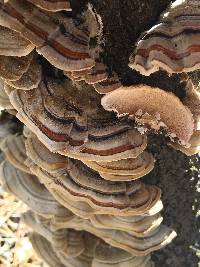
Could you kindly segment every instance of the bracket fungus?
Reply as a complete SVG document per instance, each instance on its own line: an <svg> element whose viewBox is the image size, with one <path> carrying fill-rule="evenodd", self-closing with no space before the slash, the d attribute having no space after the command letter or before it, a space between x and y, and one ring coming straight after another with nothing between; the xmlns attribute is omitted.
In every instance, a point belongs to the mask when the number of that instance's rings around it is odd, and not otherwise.
<svg viewBox="0 0 200 267"><path fill-rule="evenodd" d="M94 84L94 87L97 92L101 94L105 94L113 91L121 87L122 85L116 73L113 73L112 76L109 77L105 80L98 83Z"/></svg>
<svg viewBox="0 0 200 267"><path fill-rule="evenodd" d="M79 231L84 230L91 232L95 235L100 237L113 246L119 247L135 255L141 256L146 254L153 250L160 248L170 241L176 235L172 230L160 225L161 221L157 225L155 234L154 228L151 227L151 219L150 222L150 230L144 233L144 237L141 233L136 233L136 237L142 235L144 239L144 244L135 237L131 234L115 230L115 235L111 227L110 231L102 226L100 230L91 224L92 220L87 222L79 219L76 221L74 217L67 212L62 212L60 220L56 219L59 215L52 210L53 206L47 205L51 198L47 192L45 193L44 189L38 182L37 178L19 171L6 161L1 164L1 177L4 188L8 190L21 199L32 209L46 218L45 220L39 219L42 224L46 223L48 218L51 220L53 219L54 229L57 224L57 230L48 230L47 225L39 227L38 222L39 214L33 221L33 217L31 214L27 217L22 217L27 221L28 219L28 224L36 228L35 230L44 235L53 242L53 246L64 250L69 248L67 246L61 245L62 242L66 242L65 235L66 230L61 231L59 225L65 225L64 229L73 228ZM154 236L154 240L152 244L152 234ZM42 206L42 202L47 204ZM141 223L140 226L135 226L138 227L143 227ZM67 213L68 217L64 217ZM9 156L7 160L10 160Z"/></svg>
<svg viewBox="0 0 200 267"><path fill-rule="evenodd" d="M9 98L6 92L5 93L4 82L0 77L0 108L10 110L8 109L13 109L13 107L10 102Z"/></svg>
<svg viewBox="0 0 200 267"><path fill-rule="evenodd" d="M56 152L75 158L80 159L104 161L118 160L124 158L136 157L146 148L146 137L142 135L136 130L131 128L129 124L122 122L116 120L100 107L100 101L95 99L93 95L89 96L91 89L88 90L87 101L83 90L79 91L68 82L61 84L50 81L45 83L41 82L37 88L28 91L20 90L12 90L9 96L11 103L18 112L17 117L35 133L42 143L44 143L51 151Z"/></svg>
<svg viewBox="0 0 200 267"><path fill-rule="evenodd" d="M28 55L35 47L32 43L25 39L18 33L12 30L5 27L0 26L0 37L1 35L0 42L0 55L7 56L15 56L20 57Z"/></svg>
<svg viewBox="0 0 200 267"><path fill-rule="evenodd" d="M34 0L28 0L30 3L34 4L39 7L45 10L55 12L64 10L69 11L71 11L70 2L71 1L65 0Z"/></svg>
<svg viewBox="0 0 200 267"><path fill-rule="evenodd" d="M169 143L169 145L178 150L179 150L188 156L191 156L196 154L200 152L200 130L196 130L192 136L189 141L190 147L186 147L179 145L181 144L175 143Z"/></svg>
<svg viewBox="0 0 200 267"><path fill-rule="evenodd" d="M169 242L172 237L173 239L174 233L171 229L164 226L161 227L158 231L151 234L148 236L142 238L144 239L137 238L129 234L118 231L110 230L101 230L92 226L91 227L89 222L84 223L83 220L79 220L79 222L74 220L74 224L73 228L78 230L79 235L74 237L79 240L76 253L80 252L85 250L80 245L81 237L80 233L84 231L84 230L93 234L98 237L102 239L107 243L115 247L115 248L119 248L123 249L131 254L135 256L144 256L150 252L157 249L162 247L165 243ZM29 212L23 215L23 221L27 224L36 232L40 234L51 242L54 247L55 245L56 237L63 239L63 242L67 241L65 236L65 241L63 238L64 235L67 236L67 233L71 231L70 226L73 223L66 223L64 229L50 230L48 221L42 222L38 224L33 213ZM152 242L152 236L154 236L154 240Z"/></svg>
<svg viewBox="0 0 200 267"><path fill-rule="evenodd" d="M9 135L1 142L0 147L0 148L4 153L8 161L14 166L18 169L22 171L27 173L31 173L29 169L26 165L25 162L27 158L24 140L24 138L22 135L18 136L14 135Z"/></svg>
<svg viewBox="0 0 200 267"><path fill-rule="evenodd" d="M4 190L11 193L24 202L29 207L37 213L47 218L52 217L60 217L66 216L66 210L56 201L54 199L48 191L39 181L35 176L22 172L18 170L8 162L5 161L0 164L0 177L2 186Z"/></svg>
<svg viewBox="0 0 200 267"><path fill-rule="evenodd" d="M144 176L150 172L154 167L154 160L153 155L145 151L144 152L140 154L137 158L132 158L124 159L116 161L107 162L83 161L87 166L94 170L99 172L100 176L107 180L120 181L125 181L137 179Z"/></svg>
<svg viewBox="0 0 200 267"><path fill-rule="evenodd" d="M76 26L72 18L69 18L60 14L49 13L38 9L36 7L24 0L20 2L16 0L11 0L4 4L0 2L0 25L10 28L18 32L36 46L36 51L43 56L52 64L56 67L65 71L71 71L89 69L93 67L95 63L89 52L89 37L88 33L85 29L87 25L80 26Z"/></svg>
<svg viewBox="0 0 200 267"><path fill-rule="evenodd" d="M199 56L200 52L200 39L199 30L200 26L199 17L200 4L199 1L187 0L182 0L184 1L176 0L170 7L161 17L160 21L142 36L136 44L136 48L133 54L130 58L129 66L144 75L148 75L159 70L160 68L165 70L169 73L191 72L200 68Z"/></svg>
<svg viewBox="0 0 200 267"><path fill-rule="evenodd" d="M13 89L13 88L25 90L30 90L38 87L39 84L42 78L42 68L35 58L34 57L30 64L28 68L19 79L13 81L11 80L5 80L5 86L10 86L10 91L14 90Z"/></svg>
<svg viewBox="0 0 200 267"><path fill-rule="evenodd" d="M33 212L27 211L29 212L23 213L21 218L24 223L29 226L33 230L47 239L53 246L55 250L62 253L67 256L72 257L76 257L80 255L84 250L84 243L83 236L82 232L73 230L74 229L63 229L53 230L49 228L48 223L41 223L43 222L38 223L38 220L36 220Z"/></svg>
<svg viewBox="0 0 200 267"><path fill-rule="evenodd" d="M86 249L83 254L76 258L64 257L60 254L55 252L52 247L50 242L48 242L45 238L38 234L33 233L30 239L33 246L36 251L40 257L44 259L44 261L48 263L50 267L55 267L53 266L62 267L69 266L100 267L111 267L109 266L126 267L130 266L137 267L153 267L152 263L149 256L140 257L136 257L129 254L119 249L113 248L101 242L96 238L89 234L85 234ZM107 254L109 252L109 258L108 258Z"/></svg>
<svg viewBox="0 0 200 267"><path fill-rule="evenodd" d="M193 115L189 109L173 94L165 91L158 88L154 88L146 85L135 85L137 86L123 87L118 89L106 95L102 99L102 105L106 110L113 111L117 112L119 116L127 114L137 122L150 127L155 130L159 130L163 128L167 131L167 135L173 140L175 137L179 140L182 145L187 145L193 133L194 129L194 124Z"/></svg>
<svg viewBox="0 0 200 267"><path fill-rule="evenodd" d="M87 169L85 175L82 169L81 174L77 174L78 168L73 172L68 173L66 172L62 175L57 176L49 173L34 165L30 168L40 179L55 197L65 200L72 201L80 201L84 202L90 206L94 214L99 214L103 213L116 215L120 212L121 215L138 215L146 212L160 200L160 191L157 187L147 186L139 182L135 182L119 185L103 179L94 173L87 172ZM68 209L67 201L65 205Z"/></svg>
<svg viewBox="0 0 200 267"><path fill-rule="evenodd" d="M32 60L32 53L28 55L21 57L10 56L6 56L0 55L0 77L3 79L13 81L19 80L21 77L28 69Z"/></svg>

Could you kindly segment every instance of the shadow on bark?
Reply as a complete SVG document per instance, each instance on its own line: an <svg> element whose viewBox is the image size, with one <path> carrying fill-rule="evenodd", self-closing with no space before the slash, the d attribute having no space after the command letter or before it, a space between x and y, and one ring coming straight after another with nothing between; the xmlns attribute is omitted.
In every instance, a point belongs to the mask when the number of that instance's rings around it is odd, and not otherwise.
<svg viewBox="0 0 200 267"><path fill-rule="evenodd" d="M156 165L153 171L148 175L144 179L146 183L155 184L159 186L162 190L162 197L164 208L162 213L164 218L164 223L177 231L177 238L169 245L160 251L155 252L153 255L153 259L156 263L156 267L160 266L165 267L173 266L174 267L197 267L199 260L198 256L200 243L200 238L199 234L200 222L198 215L200 204L199 192L200 188L198 183L200 168L200 160L199 156L188 157L177 151L167 146L161 138L155 136L150 138L149 139L149 150L153 153L156 158Z"/></svg>

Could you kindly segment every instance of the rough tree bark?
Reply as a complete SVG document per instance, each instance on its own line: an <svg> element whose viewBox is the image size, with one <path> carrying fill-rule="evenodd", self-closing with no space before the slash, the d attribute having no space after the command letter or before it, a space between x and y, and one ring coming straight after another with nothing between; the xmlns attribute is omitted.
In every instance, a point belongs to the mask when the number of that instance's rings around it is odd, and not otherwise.
<svg viewBox="0 0 200 267"><path fill-rule="evenodd" d="M145 182L158 185L162 190L162 199L164 203L163 215L165 224L175 229L178 236L171 244L162 250L154 253L153 256L156 266L169 267L197 267L199 262L198 253L200 243L199 232L199 227L200 223L198 215L199 206L198 191L198 176L200 165L199 156L194 156L190 158L170 148L166 144L166 140L160 136L153 135L149 137L149 150L153 153L157 160L155 168L151 173L144 178ZM134 44L141 33L153 26L158 19L161 13L167 8L171 1L169 0L108 0L90 0L90 1L102 18L104 34L104 50L101 56L108 67L117 72L124 85L128 85L140 83L145 83L151 85L158 86L164 90L173 91L178 97L182 98L185 94L183 85L179 85L179 75L174 75L170 77L165 73L161 71L154 74L149 77L145 77L134 71L128 67L129 54L133 51ZM86 0L73 2L73 11L75 15L81 12L87 4ZM196 83L198 82L198 72L193 77Z"/></svg>

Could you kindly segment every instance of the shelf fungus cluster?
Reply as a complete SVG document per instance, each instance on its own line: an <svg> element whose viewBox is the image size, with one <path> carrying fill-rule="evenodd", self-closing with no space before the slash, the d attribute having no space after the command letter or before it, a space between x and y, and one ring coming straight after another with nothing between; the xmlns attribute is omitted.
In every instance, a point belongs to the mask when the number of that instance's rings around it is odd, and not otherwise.
<svg viewBox="0 0 200 267"><path fill-rule="evenodd" d="M0 170L0 180L3 188L14 195L28 206L29 210L21 218L32 230L31 241L39 256L51 266L96 267L154 267L150 253L162 248L174 239L177 234L162 222L161 209L162 211L161 191L157 186L144 184L140 178L148 174L154 168L155 160L153 156L147 149L147 137L143 130L149 127L158 132L162 128L171 139L171 145L188 155L199 152L200 135L198 127L199 115L199 96L190 80L187 81L187 90L185 99L181 100L173 94L160 89L141 84L128 87L123 87L116 73L109 75L105 65L99 60L102 25L101 19L91 6L75 19L71 13L70 0L12 0L6 1L0 0L0 106L7 111L8 126L0 119L0 148L2 152ZM195 10L189 0L186 9L184 0L180 7L173 4L168 15L163 17L161 23L147 34L138 45L134 59L130 66L136 68L140 62L140 71L146 75L168 64L169 73L193 70L199 65L195 62L198 40L197 21L198 3ZM13 115L24 124L23 132L13 130L15 123L10 119ZM183 59L173 61L177 56L174 50L182 51ZM185 56L187 48L191 47L191 54ZM178 49L173 45L176 37L178 41ZM154 43L163 43L157 49ZM149 41L152 47L153 55L149 47ZM160 57L163 65L158 64ZM192 38L188 38L191 29ZM48 68L54 71L48 74ZM137 126L129 119L134 119ZM95 45L90 44L96 39Z"/></svg>
<svg viewBox="0 0 200 267"><path fill-rule="evenodd" d="M123 264L139 266L153 266L150 259L150 253L161 248L170 242L176 235L173 230L162 224L160 191L157 187L144 184L138 180L122 181L111 181L103 179L98 172L90 168L81 161L51 152L34 134L26 129L23 135L8 135L0 145L5 157L0 166L0 177L3 188L27 204L31 210L22 215L22 219L33 231L36 239L32 239L33 246L41 257L53 267L57 260L61 266L68 266L68 262L74 262L74 266L80 262L85 265L83 255L88 253L88 241L94 250L89 258L86 266L116 266L124 266ZM48 243L56 257L50 257L52 251L45 252L44 245ZM90 243L90 239L96 241L95 246ZM112 256L104 253L108 249ZM18 150L19 155L12 152ZM140 171L143 166L139 165Z"/></svg>
<svg viewBox="0 0 200 267"><path fill-rule="evenodd" d="M187 0L182 0L184 1L176 0L167 11L162 14L159 22L144 34L143 34L141 39L137 42L135 50L131 56L129 66L144 75L149 75L159 70L160 68L165 70L170 73L178 73L194 71L200 67L199 57L200 51L200 37L199 30L200 26L199 15L200 5L199 1Z"/></svg>
<svg viewBox="0 0 200 267"><path fill-rule="evenodd" d="M199 93L195 88L187 73L199 69L200 36L198 31L200 26L198 21L199 15L200 5L198 1L186 0L181 1L177 0L161 16L159 23L143 34L137 43L134 53L131 55L129 64L130 68L137 70L143 75L148 76L153 73L162 70L166 71L168 75L181 73L180 80L185 83L185 95L181 100L173 93L161 88L144 84L133 85L128 87L122 86L104 92L101 103L105 110L113 111L120 117L127 116L135 122L140 132L146 132L149 128L157 132L162 132L171 139L170 145L186 154L190 156L199 152L199 144L198 140L199 132L200 108L200 97Z"/></svg>

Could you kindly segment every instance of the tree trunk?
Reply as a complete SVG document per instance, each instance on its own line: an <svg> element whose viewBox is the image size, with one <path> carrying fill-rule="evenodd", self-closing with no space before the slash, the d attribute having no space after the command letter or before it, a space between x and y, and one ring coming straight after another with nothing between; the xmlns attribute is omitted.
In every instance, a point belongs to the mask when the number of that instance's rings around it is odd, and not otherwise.
<svg viewBox="0 0 200 267"><path fill-rule="evenodd" d="M199 248L200 244L199 233L199 218L197 215L199 209L198 184L198 175L200 164L198 156L188 157L166 145L166 141L160 136L156 135L149 137L149 150L153 153L157 160L154 170L148 175L144 179L146 183L157 185L162 189L162 197L164 208L162 213L164 218L164 223L177 231L177 238L169 245L160 251L153 253L153 259L156 263L156 267L160 266L165 267L171 266L176 267L197 267L199 260ZM101 16L103 24L103 34L105 42L104 50L102 56L103 60L112 71L116 71L122 80L124 85L129 85L141 83L157 86L166 90L171 91L181 98L184 96L184 88L179 84L179 75L174 75L170 77L165 73L160 71L148 77L144 77L137 72L132 70L128 67L129 57L134 48L135 43L142 33L152 27L158 20L161 13L166 10L171 1L167 0L159 1L161 0L126 0L122 1L118 0L103 0L101 1L95 0L90 1L95 8L97 12ZM78 11L85 5L87 1L81 1L85 2L73 10ZM198 79L198 71L193 80L197 85Z"/></svg>

